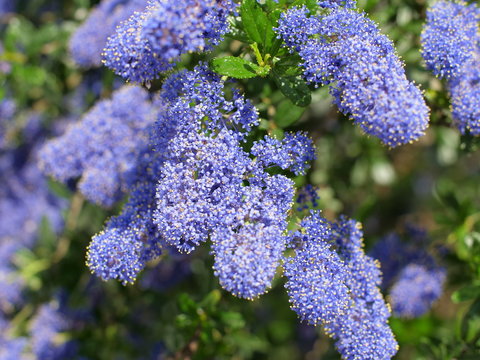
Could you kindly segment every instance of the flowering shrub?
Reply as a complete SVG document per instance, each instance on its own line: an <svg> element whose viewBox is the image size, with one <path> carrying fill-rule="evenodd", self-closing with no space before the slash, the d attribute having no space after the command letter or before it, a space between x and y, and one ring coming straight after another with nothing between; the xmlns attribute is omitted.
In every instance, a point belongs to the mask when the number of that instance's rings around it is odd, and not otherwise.
<svg viewBox="0 0 480 360"><path fill-rule="evenodd" d="M480 120L480 7L464 1L437 0L430 7L417 3L367 1L263 0L103 0L91 6L88 0L0 3L2 40L0 70L2 84L0 108L0 286L0 359L203 359L310 358L358 360L403 358L436 359L473 358L479 351L480 282L480 221L478 175ZM461 323L459 332L451 329L455 320Z"/></svg>

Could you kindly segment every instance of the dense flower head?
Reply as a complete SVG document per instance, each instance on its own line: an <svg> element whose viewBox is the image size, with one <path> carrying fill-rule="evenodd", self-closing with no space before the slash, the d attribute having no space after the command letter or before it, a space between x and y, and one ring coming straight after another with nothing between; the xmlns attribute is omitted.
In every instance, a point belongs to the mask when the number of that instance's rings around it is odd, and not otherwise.
<svg viewBox="0 0 480 360"><path fill-rule="evenodd" d="M104 51L102 55L104 64L111 69L118 75L130 81L137 82L146 82L154 79L161 73L173 68L174 64L167 62L155 54L147 40L140 38L140 35L143 22L148 14L148 9L147 12L136 12L127 20L118 27L115 34L108 38Z"/></svg>
<svg viewBox="0 0 480 360"><path fill-rule="evenodd" d="M203 62L192 71L183 70L170 76L165 80L160 97L157 101L158 105L166 111L160 112L157 124L159 141L165 138L170 139L169 135L165 137L163 128L167 126L171 130L179 132L188 132L194 129L209 132L213 132L223 129L231 129L231 134L240 140L244 138L252 128L259 124L258 112L251 102L237 90L233 88L229 98L225 92L225 82L221 80L220 76L209 70ZM156 146L163 150L162 146Z"/></svg>
<svg viewBox="0 0 480 360"><path fill-rule="evenodd" d="M77 348L75 341L57 341L58 334L67 330L72 326L72 322L65 309L56 302L44 304L39 308L36 315L32 321L31 326L31 349L36 358L40 360L58 360L75 357Z"/></svg>
<svg viewBox="0 0 480 360"><path fill-rule="evenodd" d="M329 223L321 217L319 212L313 212L310 216L303 220L301 224L303 231L297 231L289 236L289 243L295 250L294 256L285 258L283 266L285 275L287 279L285 286L290 299L292 309L299 315L300 319L314 325L325 323L328 328L328 324L332 323L352 305L348 288L346 284L347 279L351 274L336 252L331 241L332 234Z"/></svg>
<svg viewBox="0 0 480 360"><path fill-rule="evenodd" d="M206 240L210 232L231 217L236 203L241 200L243 183L247 174L252 173L254 165L252 161L240 146L239 142L258 121L258 115L255 108L238 93L234 90L232 101L227 100L223 91L224 83L202 65L191 71L186 71L173 75L165 82L160 100L164 102L163 107L165 111L161 112L157 121L156 146L158 152L165 154L166 159L158 186L157 193L158 202L155 220L168 243L175 246L182 252L190 252L201 242Z"/></svg>
<svg viewBox="0 0 480 360"><path fill-rule="evenodd" d="M108 221L104 230L92 239L87 256L87 263L92 271L104 279L118 279L125 284L133 281L149 260L159 256L162 248L172 246L181 252L189 252L219 229L236 233L241 227L253 222L266 229L265 236L258 239L260 245L272 248L271 257L263 260L270 263L264 277L235 287L232 281L227 284L228 272L222 278L224 286L239 296L250 298L257 296L268 288L284 246L282 234L286 226L286 215L291 206L293 195L293 182L282 175L269 175L242 147L246 134L259 122L256 108L238 92L234 90L226 94L220 77L209 71L204 64L191 71L182 71L167 78L160 94L153 102L159 113L155 127L148 129L154 149L146 151L137 158L137 168L129 174L129 199L121 214ZM219 240L215 242L213 253L226 255L222 249L228 248L228 238L223 247ZM244 269L249 268L253 271L256 264L245 257ZM279 235L273 238L272 231Z"/></svg>
<svg viewBox="0 0 480 360"><path fill-rule="evenodd" d="M12 142L0 152L0 215L0 285L2 289L0 293L0 311L9 308L11 309L22 304L24 280L17 271L13 261L16 253L23 248L31 248L35 245L42 226L48 226L52 232L58 234L63 228L64 223L62 212L66 206L66 201L59 198L51 192L48 186L46 177L42 174L37 165L38 150L44 141L46 133L41 126L41 118L36 112L28 115L23 126L17 130L27 142L19 146ZM12 108L9 115L13 115Z"/></svg>
<svg viewBox="0 0 480 360"><path fill-rule="evenodd" d="M221 224L228 212L228 208L232 207L232 203L239 200L240 192L229 191L232 187L237 188L242 185L244 175L250 165L251 161L237 144L236 139L227 131L222 131L214 138L194 132L177 136L171 143L171 158L166 162L162 171L163 175L157 188L158 208L156 215L156 221L168 242L178 247L181 251L190 252L201 242L206 240L209 233Z"/></svg>
<svg viewBox="0 0 480 360"><path fill-rule="evenodd" d="M135 170L139 157L147 150L149 129L155 119L153 106L146 91L138 87L126 86L113 94L112 99L99 101L79 122L69 127L65 134L48 142L42 150L40 164L46 173L61 181L81 177L78 187L86 198L103 206L111 206L123 196L131 181L131 175Z"/></svg>
<svg viewBox="0 0 480 360"><path fill-rule="evenodd" d="M332 226L334 240L337 245L340 256L344 260L352 275L346 280L354 304L345 315L341 316L337 323L332 324L330 330L336 340L336 347L345 359L391 359L398 350L398 345L388 324L388 318L391 312L384 300L380 291L381 275L378 262L365 254L363 250L363 233L361 229L361 224L343 217Z"/></svg>
<svg viewBox="0 0 480 360"><path fill-rule="evenodd" d="M335 8L340 6L348 8L355 8L356 4L356 0L324 0L320 1L317 1L318 5L325 8Z"/></svg>
<svg viewBox="0 0 480 360"><path fill-rule="evenodd" d="M377 137L386 145L393 147L411 142L422 136L428 125L428 110L420 90L406 78L402 63L395 52L393 44L386 36L380 33L376 25L362 13L336 6L327 16L309 16L305 7L291 9L282 15L279 21L278 33L292 50L296 50L303 59L304 77L310 82L323 85L331 83L331 92L335 103L343 113L347 114L368 134Z"/></svg>
<svg viewBox="0 0 480 360"><path fill-rule="evenodd" d="M122 209L122 213L108 221L103 231L93 237L88 248L87 259L87 264L91 271L104 280L117 279L125 284L134 282L139 272L144 268L146 263L160 255L163 243L157 228L153 221L153 214L155 203L155 180L159 175L156 167L157 159L156 154L151 153L145 155L142 163L138 166L136 182L130 190L129 199Z"/></svg>
<svg viewBox="0 0 480 360"><path fill-rule="evenodd" d="M464 64L462 69L455 78L449 82L449 88L451 96L452 110L452 115L454 123L459 130L463 133L468 132L476 136L480 136L480 39L474 59Z"/></svg>
<svg viewBox="0 0 480 360"><path fill-rule="evenodd" d="M219 280L222 287L236 296L247 299L253 299L265 293L270 286L285 247L285 238L282 233L282 229L275 225L267 226L260 222L255 223L246 223L238 228L220 227L215 230L212 235L212 251L214 255L214 271Z"/></svg>
<svg viewBox="0 0 480 360"><path fill-rule="evenodd" d="M359 222L342 217L336 223L329 223L315 211L300 224L301 229L291 236L290 244L295 250L295 255L285 260L285 274L288 279L286 285L293 308L299 315L301 319L313 324L321 323L328 334L334 338L336 346L344 359L390 359L399 349L388 323L390 312L380 292L381 275L378 264L363 252L363 235Z"/></svg>
<svg viewBox="0 0 480 360"><path fill-rule="evenodd" d="M110 37L103 54L105 64L125 79L137 82L145 82L155 79L161 73L171 68L181 55L190 52L199 52L207 50L213 45L217 44L228 29L227 16L236 8L232 0L189 0L180 2L171 0L150 0L145 11L135 13L117 29L116 34Z"/></svg>
<svg viewBox="0 0 480 360"><path fill-rule="evenodd" d="M421 316L429 310L432 305L442 294L446 274L444 269L438 265L435 259L427 250L429 240L427 234L419 229L411 226L405 229L409 241L405 241L396 233L389 234L378 241L371 251L371 255L380 261L383 274L383 280L382 285L383 289L388 290L390 302L395 316L409 318Z"/></svg>
<svg viewBox="0 0 480 360"><path fill-rule="evenodd" d="M312 141L304 132L297 132L295 133L286 133L283 139L279 140L270 136L265 136L263 140L257 141L252 147L251 152L264 167L277 166L285 170L290 170L296 175L304 174L306 170L310 167L310 163L315 159L315 149Z"/></svg>
<svg viewBox="0 0 480 360"><path fill-rule="evenodd" d="M165 242L176 247L181 252L190 252L211 236L212 242L212 252L215 258L214 268L222 286L237 296L252 299L268 290L285 245L283 233L287 225L286 216L291 207L293 196L293 181L282 175L271 175L266 172L266 164L256 159L242 147L247 134L258 122L258 115L254 106L235 90L226 93L223 81L201 65L193 71L186 71L173 75L165 81L159 101L164 103L157 122L157 130L154 135L157 152L162 153L165 158L157 188L157 209L155 213L155 221ZM235 248L238 252L238 257L231 254ZM283 147L277 151L290 151Z"/></svg>
<svg viewBox="0 0 480 360"><path fill-rule="evenodd" d="M390 300L394 314L401 317L408 318L412 318L420 316L426 313L431 307L433 303L440 297L443 292L443 285L446 277L445 270L439 267L433 267L431 268L413 263L406 266L399 274L397 280L390 290Z"/></svg>
<svg viewBox="0 0 480 360"><path fill-rule="evenodd" d="M146 7L148 0L103 0L97 7L93 9L86 20L74 33L70 39L70 52L75 62L79 65L85 67L99 67L102 63L102 59L101 54L106 44L108 37L114 33L117 26L123 21L127 19L136 11L141 11Z"/></svg>
<svg viewBox="0 0 480 360"><path fill-rule="evenodd" d="M442 0L435 3L427 12L427 21L422 34L422 54L427 66L436 76L449 79L458 76L462 69L464 64L472 60L479 45L480 39L479 31L480 9L474 4L469 4L465 1L448 1Z"/></svg>

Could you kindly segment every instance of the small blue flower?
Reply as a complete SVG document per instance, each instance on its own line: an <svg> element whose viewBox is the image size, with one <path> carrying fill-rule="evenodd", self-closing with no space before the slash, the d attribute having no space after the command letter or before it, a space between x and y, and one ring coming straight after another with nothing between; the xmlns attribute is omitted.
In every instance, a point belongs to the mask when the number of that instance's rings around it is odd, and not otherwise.
<svg viewBox="0 0 480 360"><path fill-rule="evenodd" d="M263 140L255 142L251 150L251 152L264 167L277 166L285 170L290 170L296 175L304 174L306 170L310 167L310 163L315 159L315 149L312 140L303 132L286 133L283 139L279 140L269 136L265 136Z"/></svg>
<svg viewBox="0 0 480 360"><path fill-rule="evenodd" d="M336 6L329 14L322 16L308 16L307 8L291 8L281 16L277 32L291 50L297 51L303 60L304 76L311 83L323 85L330 84L330 91L339 110L351 116L355 124L359 125L365 133L377 137L386 145L393 147L412 142L422 136L428 126L429 110L418 87L406 78L402 63L395 52L393 44L386 36L380 33L376 25L362 13Z"/></svg>
<svg viewBox="0 0 480 360"><path fill-rule="evenodd" d="M135 172L138 160L148 148L149 134L149 128L155 120L155 110L146 91L138 87L126 86L113 94L112 99L99 101L79 122L69 127L65 134L52 140L45 145L40 154L40 165L46 173L63 182L73 178L81 177L79 184L80 191L90 200L106 207L110 207L124 196L127 188L132 183L131 174Z"/></svg>
<svg viewBox="0 0 480 360"><path fill-rule="evenodd" d="M429 69L438 77L450 79L458 75L464 64L472 60L475 56L475 52L479 45L478 23L480 19L480 9L474 4L468 5L468 3L462 0L455 2L442 0L435 3L427 12L427 21L424 27L421 40L422 44L422 55Z"/></svg>
<svg viewBox="0 0 480 360"><path fill-rule="evenodd" d="M103 0L98 6L93 9L84 23L75 31L70 39L69 47L73 60L79 65L83 67L99 67L102 63L102 52L110 35L114 34L116 28L122 21L126 20L136 11L140 11L146 8L148 0Z"/></svg>
<svg viewBox="0 0 480 360"><path fill-rule="evenodd" d="M117 29L117 33L109 38L103 55L105 65L111 68L114 72L128 80L136 82L147 82L156 78L163 72L172 68L181 55L190 52L200 52L208 50L219 42L228 29L227 16L232 13L236 5L230 0L217 1L213 0L187 0L183 1L165 0L150 0L145 11L135 13Z"/></svg>
<svg viewBox="0 0 480 360"><path fill-rule="evenodd" d="M214 257L214 274L219 277L220 285L226 290L239 297L247 299L254 299L263 294L269 289L285 247L285 239L280 228L274 225L266 226L261 223L246 223L235 229L224 227L219 227L212 233L212 250Z"/></svg>
<svg viewBox="0 0 480 360"><path fill-rule="evenodd" d="M398 278L390 290L390 300L394 314L397 316L405 318L412 318L420 316L429 311L433 303L440 297L443 292L443 286L446 276L445 269L438 267L429 268L425 266L413 263L408 265L399 273Z"/></svg>

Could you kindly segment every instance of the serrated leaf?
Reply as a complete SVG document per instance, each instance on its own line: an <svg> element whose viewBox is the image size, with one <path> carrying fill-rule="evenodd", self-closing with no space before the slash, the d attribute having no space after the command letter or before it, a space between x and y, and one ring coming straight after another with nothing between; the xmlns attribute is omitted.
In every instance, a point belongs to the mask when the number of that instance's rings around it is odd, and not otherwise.
<svg viewBox="0 0 480 360"><path fill-rule="evenodd" d="M256 0L245 0L240 7L240 13L244 29L247 35L251 40L252 42L256 42L259 46L263 54L269 53L272 55L276 54L282 43L282 41L278 39L273 29L273 28L277 26L278 19L281 13L281 9L277 9L267 14L261 7Z"/></svg>
<svg viewBox="0 0 480 360"><path fill-rule="evenodd" d="M216 58L211 61L211 66L214 71L221 75L227 76L240 79L244 79L256 77L261 68L257 65L244 59L238 57L229 56L221 58Z"/></svg>
<svg viewBox="0 0 480 360"><path fill-rule="evenodd" d="M290 56L284 57L275 63L275 72L281 76L297 76L302 74L303 70L300 65L301 59L299 55L295 54Z"/></svg>
<svg viewBox="0 0 480 360"><path fill-rule="evenodd" d="M451 297L453 302L457 303L474 299L480 297L480 285L475 285L473 286L466 286L454 292Z"/></svg>
<svg viewBox="0 0 480 360"><path fill-rule="evenodd" d="M461 329L461 336L465 341L470 342L480 337L480 299L473 303L467 312L462 320Z"/></svg>
<svg viewBox="0 0 480 360"><path fill-rule="evenodd" d="M243 25L246 32L250 39L254 42L259 44L263 44L263 35L267 26L268 20L266 15L256 0L244 0L240 7L240 13Z"/></svg>
<svg viewBox="0 0 480 360"><path fill-rule="evenodd" d="M293 104L298 106L305 107L309 105L311 101L311 92L305 80L299 76L283 76L274 70L272 73L273 78L280 90L287 98L291 100Z"/></svg>
<svg viewBox="0 0 480 360"><path fill-rule="evenodd" d="M275 123L281 128L285 128L291 125L297 121L301 117L305 110L305 108L294 105L289 99L285 99L278 104L274 118Z"/></svg>

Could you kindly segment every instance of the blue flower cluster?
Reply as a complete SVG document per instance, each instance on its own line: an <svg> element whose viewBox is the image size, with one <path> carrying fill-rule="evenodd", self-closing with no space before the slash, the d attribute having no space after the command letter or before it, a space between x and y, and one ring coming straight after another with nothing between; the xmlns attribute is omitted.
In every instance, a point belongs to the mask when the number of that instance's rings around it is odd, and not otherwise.
<svg viewBox="0 0 480 360"><path fill-rule="evenodd" d="M64 332L71 329L73 325L73 321L72 317L69 313L69 309L65 308L65 306L57 301L52 301L39 307L36 314L31 323L30 336L31 336L30 351L34 354L37 359L44 359L59 360L73 358L77 352L77 345L75 341L58 339L60 333Z"/></svg>
<svg viewBox="0 0 480 360"><path fill-rule="evenodd" d="M393 285L390 290L390 300L394 314L400 316L410 318L421 316L429 310L431 306L443 293L443 286L445 279L445 269L437 267L429 268L423 265L412 263L406 266L398 275L397 281Z"/></svg>
<svg viewBox="0 0 480 360"><path fill-rule="evenodd" d="M356 0L325 0L323 1L317 1L317 2L320 7L327 8L334 8L342 6L348 8L355 8L356 4Z"/></svg>
<svg viewBox="0 0 480 360"><path fill-rule="evenodd" d="M454 123L459 130L463 133L469 132L474 135L480 135L480 30L479 26L480 20L480 9L474 4L469 4L464 1L454 2L442 0L434 4L427 12L427 20L422 35L422 54L427 66L436 76L447 79L452 103L452 112Z"/></svg>
<svg viewBox="0 0 480 360"><path fill-rule="evenodd" d="M11 99L7 98L3 98L0 102L0 151L7 146L9 142L9 129L12 127L11 124L12 121L16 112L16 106L15 102Z"/></svg>
<svg viewBox="0 0 480 360"><path fill-rule="evenodd" d="M33 248L36 244L41 226L49 226L52 231L57 234L63 229L64 222L62 212L66 207L66 201L57 197L48 188L47 180L40 170L37 165L39 149L45 141L46 134L42 124L42 117L36 113L27 114L22 118L14 117L14 106L6 99L2 108L2 114L7 120L5 132L12 136L8 136L0 149L0 213L0 343L0 359L24 359L24 351L27 345L27 338L15 338L11 332L9 319L15 311L24 306L26 301L24 294L25 280L17 268L14 260L19 251ZM19 137L23 138L25 142L21 146L12 139ZM41 359L46 359L46 357L35 357Z"/></svg>
<svg viewBox="0 0 480 360"><path fill-rule="evenodd" d="M429 112L420 90L406 78L402 63L396 54L393 44L386 36L380 33L376 25L363 14L350 9L336 6L325 16L310 15L306 7L290 9L281 16L277 30L278 35L283 39L291 51L297 51L303 60L304 76L311 83L323 85L330 84L331 93L337 106L343 113L347 114L368 134L377 137L386 145L393 147L414 141L423 135L428 125Z"/></svg>
<svg viewBox="0 0 480 360"><path fill-rule="evenodd" d="M103 54L105 64L125 79L136 82L145 82L155 79L160 73L172 68L181 55L190 52L201 52L209 49L219 42L228 29L227 16L233 12L236 6L232 0L187 0L183 1L167 0L150 0L145 11L135 13L117 29L117 33L109 38Z"/></svg>
<svg viewBox="0 0 480 360"><path fill-rule="evenodd" d="M17 0L0 0L0 16L3 16L8 14L14 11L14 8L15 10Z"/></svg>
<svg viewBox="0 0 480 360"><path fill-rule="evenodd" d="M89 248L87 263L93 272L105 279L117 278L125 283L132 282L148 261L159 255L165 246L174 246L178 251L188 253L210 237L215 260L214 269L223 287L239 297L253 299L268 290L285 247L284 233L294 194L293 181L282 175L271 175L266 171L273 165L296 173L303 173L309 166L308 162L314 155L312 141L302 133L287 134L282 141L268 137L252 144L250 152L245 141L248 134L259 122L256 108L236 90L232 88L227 99L224 82L203 64L190 71L183 71L172 75L166 80L159 96L154 102L159 111L155 125L151 130L152 150L146 152L137 164L136 181L130 190L130 197L122 213L108 222L104 231L93 238Z"/></svg>
<svg viewBox="0 0 480 360"><path fill-rule="evenodd" d="M149 128L155 120L155 110L147 92L140 87L126 86L113 94L112 99L100 101L78 122L70 126L65 134L52 140L45 145L40 154L40 165L46 173L63 182L69 179L81 177L78 187L86 198L98 204L109 207L122 198L129 185L134 182L136 167L140 157L148 150L148 144Z"/></svg>
<svg viewBox="0 0 480 360"><path fill-rule="evenodd" d="M66 336L66 332L71 331L85 320L85 311L75 311L66 306L64 296L58 296L51 301L43 304L38 307L33 315L25 337L18 337L12 336L12 329L11 324L0 316L0 359L5 359L26 360L34 358L40 360L59 360L75 358L78 354L78 345L75 340L71 340Z"/></svg>
<svg viewBox="0 0 480 360"><path fill-rule="evenodd" d="M114 33L117 26L123 21L127 19L136 11L144 10L147 4L147 0L103 0L97 7L93 9L86 20L74 33L70 39L70 50L73 60L79 65L83 67L99 67L102 63L102 52L106 44L108 37Z"/></svg>
<svg viewBox="0 0 480 360"><path fill-rule="evenodd" d="M446 275L445 269L437 264L434 258L425 249L428 245L428 238L426 233L414 227L407 228L408 242L403 241L398 234L392 233L386 236L376 243L370 254L380 261L383 274L382 287L389 291L389 298L394 315L406 318L413 318L425 314L442 294Z"/></svg>
<svg viewBox="0 0 480 360"><path fill-rule="evenodd" d="M320 216L320 212L312 212L310 216L304 219L300 225L300 229L289 236L289 244L295 251L295 255L284 260L284 273L287 278L286 286L292 306L302 320L314 325L322 324L326 332L335 339L337 348L345 359L389 359L398 351L398 346L388 325L389 309L385 303L379 289L381 277L378 263L364 253L361 228L360 224L342 217L336 223L330 223Z"/></svg>
<svg viewBox="0 0 480 360"><path fill-rule="evenodd" d="M312 142L307 135L301 132L294 133L286 133L282 140L266 136L263 140L259 141L252 147L251 152L264 167L277 166L283 169L290 169L296 175L304 174L306 169L311 161L315 159L314 147Z"/></svg>
<svg viewBox="0 0 480 360"><path fill-rule="evenodd" d="M12 143L0 150L0 207L0 282L2 289L0 296L0 311L20 305L22 300L23 281L13 265L13 258L17 251L23 248L31 248L35 245L42 222L46 221L54 233L60 232L63 227L63 217L61 212L65 207L66 203L53 194L48 188L47 181L37 166L37 152L44 138L39 125L40 116L31 115L20 135L27 139L29 143L19 147Z"/></svg>

